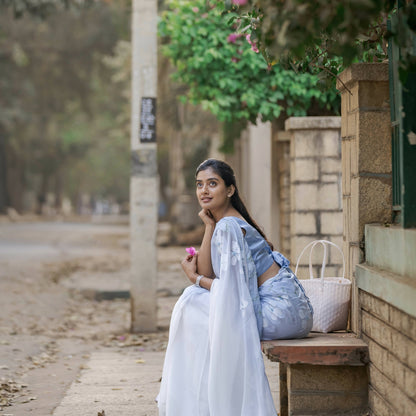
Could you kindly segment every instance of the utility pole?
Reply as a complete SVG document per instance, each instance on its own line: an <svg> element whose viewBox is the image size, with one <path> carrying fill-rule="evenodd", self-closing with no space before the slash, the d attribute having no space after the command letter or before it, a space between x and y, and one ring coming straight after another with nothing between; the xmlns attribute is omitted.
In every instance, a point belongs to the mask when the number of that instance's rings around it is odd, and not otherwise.
<svg viewBox="0 0 416 416"><path fill-rule="evenodd" d="M131 270L131 332L148 332L155 331L157 327L157 259L156 238L158 218L158 205L159 183L157 169L156 123L157 69L157 0L133 0L132 27L132 94L131 139L132 165L130 187L130 248Z"/></svg>

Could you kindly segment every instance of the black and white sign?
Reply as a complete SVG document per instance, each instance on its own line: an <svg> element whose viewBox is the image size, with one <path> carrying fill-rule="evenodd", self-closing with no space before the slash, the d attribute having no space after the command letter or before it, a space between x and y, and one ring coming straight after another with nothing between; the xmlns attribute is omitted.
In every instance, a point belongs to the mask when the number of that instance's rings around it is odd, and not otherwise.
<svg viewBox="0 0 416 416"><path fill-rule="evenodd" d="M156 142L156 98L142 97L141 105L140 124L140 143L147 143Z"/></svg>

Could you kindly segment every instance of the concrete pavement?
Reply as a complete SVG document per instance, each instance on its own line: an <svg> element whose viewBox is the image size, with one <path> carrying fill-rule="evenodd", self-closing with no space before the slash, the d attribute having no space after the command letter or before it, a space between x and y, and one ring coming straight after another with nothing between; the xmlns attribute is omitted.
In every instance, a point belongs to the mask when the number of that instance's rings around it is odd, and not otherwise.
<svg viewBox="0 0 416 416"><path fill-rule="evenodd" d="M150 416L157 415L157 406L155 402L155 398L159 390L164 356L164 352L154 352L150 351L136 352L127 348L122 350L105 349L94 353L76 381L70 387L61 403L53 412L53 416L96 416L104 410L106 416Z"/></svg>
<svg viewBox="0 0 416 416"><path fill-rule="evenodd" d="M82 371L79 377L70 387L60 405L55 410L52 416L96 416L104 410L106 416L154 416L158 414L155 399L159 390L164 358L164 352L136 352L127 348L122 350L106 349L93 353L86 367ZM270 362L266 359L265 364L275 404L278 405L278 364Z"/></svg>

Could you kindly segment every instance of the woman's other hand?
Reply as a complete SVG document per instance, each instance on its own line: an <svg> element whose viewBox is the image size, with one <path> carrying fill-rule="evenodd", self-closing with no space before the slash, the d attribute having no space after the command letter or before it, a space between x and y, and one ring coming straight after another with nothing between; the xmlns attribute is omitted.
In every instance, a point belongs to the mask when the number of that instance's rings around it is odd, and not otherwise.
<svg viewBox="0 0 416 416"><path fill-rule="evenodd" d="M215 226L216 223L210 211L206 209L202 209L198 214L199 216L205 224L205 225L214 226Z"/></svg>
<svg viewBox="0 0 416 416"><path fill-rule="evenodd" d="M196 272L197 266L197 254L193 256L189 254L182 260L181 265L183 269L189 280L194 284L198 275Z"/></svg>

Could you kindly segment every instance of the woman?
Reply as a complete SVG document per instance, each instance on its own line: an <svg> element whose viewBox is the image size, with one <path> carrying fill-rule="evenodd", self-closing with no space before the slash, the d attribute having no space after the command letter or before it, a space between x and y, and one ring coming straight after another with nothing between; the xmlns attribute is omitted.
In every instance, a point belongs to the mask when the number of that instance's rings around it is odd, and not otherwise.
<svg viewBox="0 0 416 416"><path fill-rule="evenodd" d="M220 160L207 159L196 170L196 193L201 209L199 216L205 224L205 232L199 252L195 255L188 255L182 262L182 268L193 285L187 288L179 299L173 310L160 392L157 398L160 416L277 416L265 372L260 343L260 339L275 339L305 337L312 327L312 308L299 282L288 266L288 260L278 252L273 252L271 244L250 216L239 195L234 174L230 166Z"/></svg>

